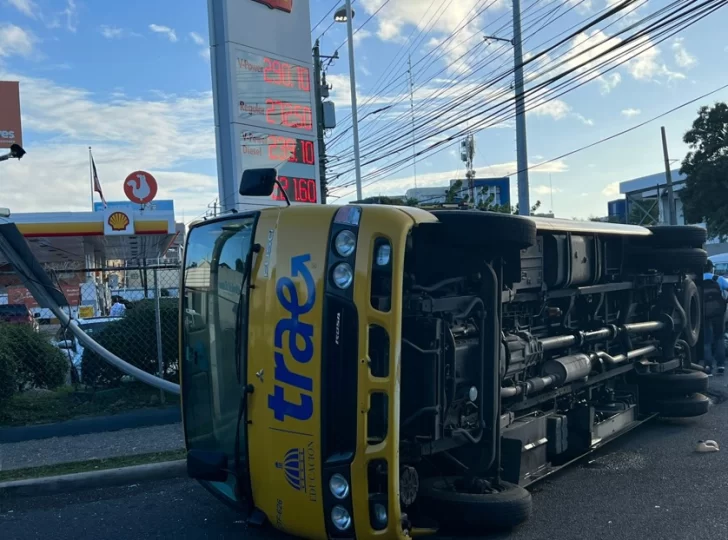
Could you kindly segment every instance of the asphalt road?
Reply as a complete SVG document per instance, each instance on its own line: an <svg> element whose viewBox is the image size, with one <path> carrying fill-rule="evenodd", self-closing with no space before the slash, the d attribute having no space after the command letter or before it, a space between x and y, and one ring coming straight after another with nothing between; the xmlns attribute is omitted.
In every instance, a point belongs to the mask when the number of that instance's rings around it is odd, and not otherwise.
<svg viewBox="0 0 728 540"><path fill-rule="evenodd" d="M704 418L690 421L652 422L624 436L593 456L534 487L534 514L531 520L506 537L515 540L579 540L586 538L593 540L685 540L728 537L728 438L725 427L728 423L728 402L714 407ZM101 538L120 540L164 539L285 538L271 530L248 529L242 517L225 506L192 481L180 479L163 482L61 495L0 501L0 537L4 540L46 539L61 540L94 540ZM700 439L714 439L725 446L721 453L697 454L693 450Z"/></svg>

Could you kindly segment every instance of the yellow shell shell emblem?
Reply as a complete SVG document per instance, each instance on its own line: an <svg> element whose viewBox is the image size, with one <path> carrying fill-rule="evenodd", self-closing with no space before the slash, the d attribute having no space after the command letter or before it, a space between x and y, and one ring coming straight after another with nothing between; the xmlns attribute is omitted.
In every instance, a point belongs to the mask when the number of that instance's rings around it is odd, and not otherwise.
<svg viewBox="0 0 728 540"><path fill-rule="evenodd" d="M109 216L108 221L109 225L113 231L124 231L128 226L130 222L129 217L125 213L121 212L114 212Z"/></svg>

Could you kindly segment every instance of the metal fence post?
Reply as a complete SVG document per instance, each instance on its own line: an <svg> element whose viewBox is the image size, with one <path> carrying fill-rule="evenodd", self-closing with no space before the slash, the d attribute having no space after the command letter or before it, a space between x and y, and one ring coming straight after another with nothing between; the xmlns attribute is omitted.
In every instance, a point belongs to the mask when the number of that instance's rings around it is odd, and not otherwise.
<svg viewBox="0 0 728 540"><path fill-rule="evenodd" d="M161 315L160 300L160 290L158 280L158 270L155 265L153 271L155 298L156 337L157 343L158 369L158 376L162 379L164 376L163 348L162 343ZM160 401L163 405L165 402L165 396L164 391L160 389Z"/></svg>

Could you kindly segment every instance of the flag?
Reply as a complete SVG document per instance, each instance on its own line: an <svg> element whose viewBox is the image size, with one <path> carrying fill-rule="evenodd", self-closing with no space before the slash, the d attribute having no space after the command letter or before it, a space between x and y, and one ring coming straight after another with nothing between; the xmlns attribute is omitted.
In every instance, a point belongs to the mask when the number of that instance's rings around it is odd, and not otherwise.
<svg viewBox="0 0 728 540"><path fill-rule="evenodd" d="M105 208L108 207L104 197L100 183L98 177L96 168L95 163L91 155L92 174L93 178L93 190L99 194Z"/></svg>

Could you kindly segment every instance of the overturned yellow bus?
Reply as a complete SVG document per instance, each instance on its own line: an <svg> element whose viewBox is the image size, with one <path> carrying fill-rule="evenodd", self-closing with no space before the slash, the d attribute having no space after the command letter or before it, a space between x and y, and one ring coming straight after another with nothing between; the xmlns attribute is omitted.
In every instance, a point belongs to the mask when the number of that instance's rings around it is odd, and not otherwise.
<svg viewBox="0 0 728 540"><path fill-rule="evenodd" d="M708 411L708 378L698 365L702 343L701 298L696 282L706 262L705 230L695 227L654 228L530 218L466 210L425 211L417 208L369 205L319 206L269 208L203 220L191 226L185 248L181 316L181 389L189 474L226 502L251 513L251 520L305 538L404 538L444 531L469 534L517 525L531 514L531 497L526 487L654 416L700 416ZM277 181L274 170L245 171L240 189L243 195L270 195Z"/></svg>

